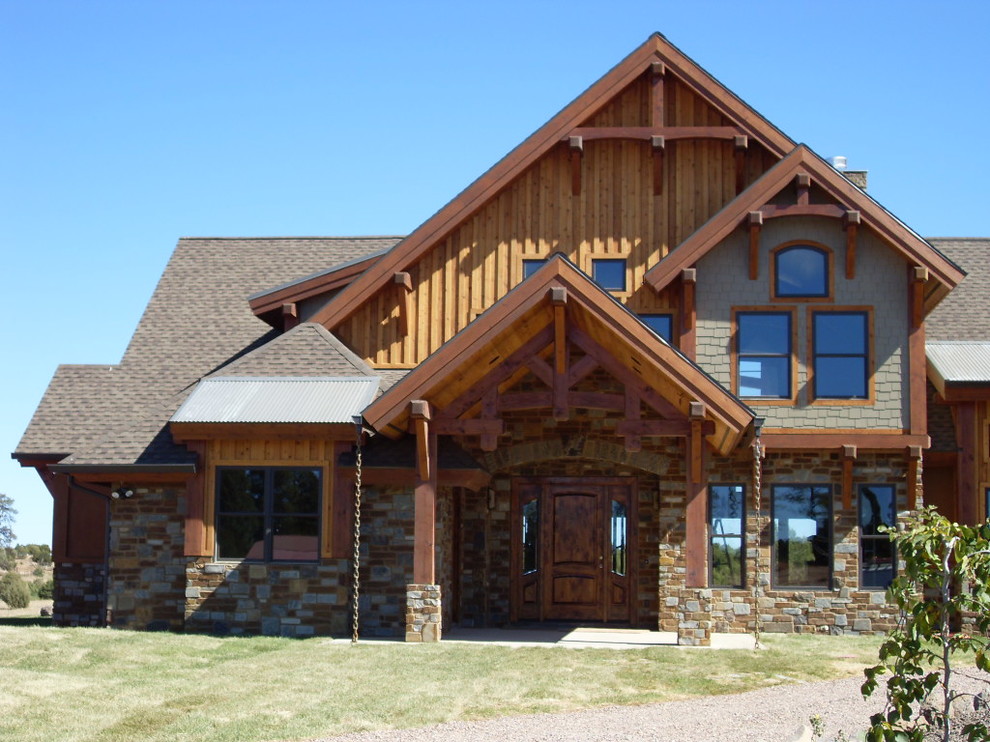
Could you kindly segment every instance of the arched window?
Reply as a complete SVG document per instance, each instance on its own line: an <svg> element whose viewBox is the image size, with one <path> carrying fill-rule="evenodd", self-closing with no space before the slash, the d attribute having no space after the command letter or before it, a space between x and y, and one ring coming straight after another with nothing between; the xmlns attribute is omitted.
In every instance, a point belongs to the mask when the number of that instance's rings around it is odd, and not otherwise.
<svg viewBox="0 0 990 742"><path fill-rule="evenodd" d="M829 253L826 249L806 244L794 244L777 249L773 255L774 275L774 296L778 298L827 298L830 294L830 283L829 276L830 268Z"/></svg>

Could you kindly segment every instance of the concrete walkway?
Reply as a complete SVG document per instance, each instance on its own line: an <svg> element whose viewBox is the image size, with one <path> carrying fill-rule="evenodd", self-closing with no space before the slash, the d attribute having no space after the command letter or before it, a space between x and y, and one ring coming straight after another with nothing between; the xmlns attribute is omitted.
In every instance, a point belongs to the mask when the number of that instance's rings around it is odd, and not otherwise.
<svg viewBox="0 0 990 742"><path fill-rule="evenodd" d="M537 646L583 648L633 649L651 647L676 647L684 649L708 649L704 647L678 647L676 633L633 629L594 627L581 627L570 629L534 628L483 629L454 627L443 633L443 642L483 643L514 647ZM755 642L752 634L712 634L711 649L754 649Z"/></svg>

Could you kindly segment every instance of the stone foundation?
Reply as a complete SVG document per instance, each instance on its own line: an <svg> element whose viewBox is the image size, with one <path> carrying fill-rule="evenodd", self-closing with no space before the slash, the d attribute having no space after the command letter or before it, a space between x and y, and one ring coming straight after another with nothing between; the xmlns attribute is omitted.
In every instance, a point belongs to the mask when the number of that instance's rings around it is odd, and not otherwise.
<svg viewBox="0 0 990 742"><path fill-rule="evenodd" d="M442 630L442 613L441 590L440 585L418 584L408 584L406 588L407 600L405 638L406 642L433 642L440 641Z"/></svg>
<svg viewBox="0 0 990 742"><path fill-rule="evenodd" d="M54 567L54 584L53 621L54 625L64 627L100 627L106 625L105 583L106 573L104 563L59 562Z"/></svg>

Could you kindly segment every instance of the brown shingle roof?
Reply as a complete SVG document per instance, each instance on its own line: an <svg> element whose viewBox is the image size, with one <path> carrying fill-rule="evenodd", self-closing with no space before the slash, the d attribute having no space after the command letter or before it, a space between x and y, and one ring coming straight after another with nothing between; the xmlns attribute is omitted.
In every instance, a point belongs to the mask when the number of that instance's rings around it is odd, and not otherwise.
<svg viewBox="0 0 990 742"><path fill-rule="evenodd" d="M939 305L926 319L926 340L990 340L990 238L930 238L929 242L967 272L966 277Z"/></svg>
<svg viewBox="0 0 990 742"><path fill-rule="evenodd" d="M359 237L355 238L183 238L179 242L142 317L119 366L63 366L58 369L15 454L74 454L67 462L79 465L111 465L181 463L190 460L184 447L173 445L164 424L200 378L215 372L279 336L267 324L253 315L246 299L251 294L390 247L398 241L398 237ZM256 362L266 363L264 354Z"/></svg>

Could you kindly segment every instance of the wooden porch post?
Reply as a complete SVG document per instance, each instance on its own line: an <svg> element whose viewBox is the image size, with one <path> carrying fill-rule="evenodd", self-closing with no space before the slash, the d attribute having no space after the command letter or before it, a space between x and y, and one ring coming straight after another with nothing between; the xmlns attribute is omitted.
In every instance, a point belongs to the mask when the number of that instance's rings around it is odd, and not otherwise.
<svg viewBox="0 0 990 742"><path fill-rule="evenodd" d="M437 435L435 426L431 422L431 413L429 403L423 400L412 400L411 405L411 417L416 439L417 469L414 493L413 564L413 583L406 586L406 624L405 637L407 642L431 642L440 640L442 628L440 587L436 584L435 555L436 502L437 496Z"/></svg>
<svg viewBox="0 0 990 742"><path fill-rule="evenodd" d="M702 429L705 413L704 404L692 401L690 418L691 430L687 443L686 542L686 566L685 587L706 588L708 583L707 556L707 523L708 517L707 488L704 480L703 463L703 443Z"/></svg>

